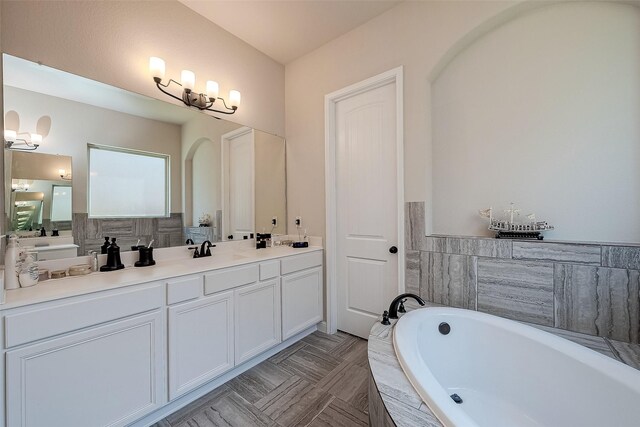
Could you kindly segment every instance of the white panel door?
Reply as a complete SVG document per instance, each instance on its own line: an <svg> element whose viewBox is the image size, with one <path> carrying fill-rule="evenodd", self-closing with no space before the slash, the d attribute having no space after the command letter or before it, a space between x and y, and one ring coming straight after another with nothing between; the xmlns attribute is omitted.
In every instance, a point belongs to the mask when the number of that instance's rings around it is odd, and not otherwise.
<svg viewBox="0 0 640 427"><path fill-rule="evenodd" d="M156 312L120 321L10 351L6 353L7 374L6 381L7 426L62 426L66 427L107 426L123 426L160 407L166 399L164 395L165 349L163 321L162 313Z"/></svg>
<svg viewBox="0 0 640 427"><path fill-rule="evenodd" d="M199 386L220 375L234 367L233 291L228 291L194 301L174 306L169 308L169 396L171 400Z"/></svg>
<svg viewBox="0 0 640 427"><path fill-rule="evenodd" d="M223 142L226 153L223 157L227 163L225 168L227 178L225 188L225 196L227 212L227 224L225 228L225 237L232 234L235 239L240 239L244 236L254 232L254 194L255 190L254 165L254 134L251 128L243 128L225 135Z"/></svg>
<svg viewBox="0 0 640 427"><path fill-rule="evenodd" d="M234 291L235 307L235 361L236 365L246 361L281 342L280 284L280 279L276 278L268 281L243 287Z"/></svg>
<svg viewBox="0 0 640 427"><path fill-rule="evenodd" d="M398 287L398 229L396 115L396 83L392 82L336 102L336 216L338 329L364 338L368 337L372 325L397 293Z"/></svg>

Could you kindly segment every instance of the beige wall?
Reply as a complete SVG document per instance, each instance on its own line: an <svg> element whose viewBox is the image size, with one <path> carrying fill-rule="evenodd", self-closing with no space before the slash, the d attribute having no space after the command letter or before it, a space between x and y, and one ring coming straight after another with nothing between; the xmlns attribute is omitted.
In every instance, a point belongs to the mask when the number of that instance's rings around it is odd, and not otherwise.
<svg viewBox="0 0 640 427"><path fill-rule="evenodd" d="M232 117L232 121L284 136L284 67L180 3L173 1L1 1L1 40L3 52L129 90L167 101L168 97L157 90L148 72L148 57L161 56L167 63L167 75L177 79L182 68L190 69L196 73L196 89L204 90L204 82L208 79L217 80L222 94L228 94L229 89L238 89L242 94L242 103L237 113Z"/></svg>
<svg viewBox="0 0 640 427"><path fill-rule="evenodd" d="M431 146L429 120L430 115L429 98L430 76L446 54L466 37L472 30L481 31L488 21L512 6L515 2L473 1L405 1L389 11L309 54L287 65L285 90L288 182L288 216L290 229L295 229L293 223L295 216L302 215L304 225L311 235L325 235L324 150L324 95L398 66L404 66L404 131L405 201L424 201L430 185L430 156Z"/></svg>
<svg viewBox="0 0 640 427"><path fill-rule="evenodd" d="M58 154L72 156L73 182L73 213L87 212L87 143L128 148L170 155L171 162L171 212L182 212L181 197L181 126L144 118L7 86L4 90L4 112L18 111L20 131L35 132L40 117L49 116L52 124L49 133L44 136L42 145L38 149L38 153ZM8 129L15 129L15 124L7 123Z"/></svg>
<svg viewBox="0 0 640 427"><path fill-rule="evenodd" d="M500 219L511 201L522 209L519 221L527 221L524 215L535 212L538 220L548 220L556 229L545 233L546 238L557 240L621 242L640 242L640 236L640 105L640 7L610 2L569 2L536 9L506 23L478 40L463 51L445 68L432 86L433 132L433 233L451 235L493 235L487 228L487 220L479 217L478 209L494 206L494 214Z"/></svg>

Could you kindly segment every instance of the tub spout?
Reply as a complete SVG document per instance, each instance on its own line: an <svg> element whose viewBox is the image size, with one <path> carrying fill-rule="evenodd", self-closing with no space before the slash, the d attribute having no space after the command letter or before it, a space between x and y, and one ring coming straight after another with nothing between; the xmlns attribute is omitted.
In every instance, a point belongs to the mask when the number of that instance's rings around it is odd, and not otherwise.
<svg viewBox="0 0 640 427"><path fill-rule="evenodd" d="M417 295L410 293L405 293L396 297L391 303L388 310L390 319L397 319L398 317L397 312L398 314L398 306L402 303L405 298L412 298L416 300L421 306L425 306L425 301Z"/></svg>

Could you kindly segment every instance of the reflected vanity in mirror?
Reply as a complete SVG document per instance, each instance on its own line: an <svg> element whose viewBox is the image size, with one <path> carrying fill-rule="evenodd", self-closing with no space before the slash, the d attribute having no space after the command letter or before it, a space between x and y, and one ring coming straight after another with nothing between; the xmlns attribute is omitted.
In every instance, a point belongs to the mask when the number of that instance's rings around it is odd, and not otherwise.
<svg viewBox="0 0 640 427"><path fill-rule="evenodd" d="M30 152L17 151L18 143L10 147L5 143L5 194L10 205L6 207L10 231L46 229L49 235L53 227L72 236L79 255L86 255L88 250L98 250L106 237L115 237L123 251L139 242L159 247L184 245L189 237L195 242L250 238L256 231L286 234L285 142L283 138L215 117L197 110L140 95L5 54L3 58L5 134L25 135L28 144L34 133L39 146L29 145ZM132 162L124 169L124 163L114 161L98 166L91 153L96 147L145 157L149 162ZM153 190L158 204L167 208L146 215L144 209L132 210L131 203L114 201L126 191L130 201L138 199L134 189L146 194ZM161 177L162 167L152 171L146 165L154 158L166 159L165 175ZM66 162L50 167L35 166L39 157ZM272 226L272 218L277 218L276 228ZM143 180L152 173L154 178Z"/></svg>
<svg viewBox="0 0 640 427"><path fill-rule="evenodd" d="M71 230L72 183L71 176L71 158L67 156L52 155L33 152L27 152L7 150L5 154L5 169L10 177L10 187L7 188L10 192L5 209L9 213L10 225L9 229L13 231L39 231L42 227L46 230Z"/></svg>

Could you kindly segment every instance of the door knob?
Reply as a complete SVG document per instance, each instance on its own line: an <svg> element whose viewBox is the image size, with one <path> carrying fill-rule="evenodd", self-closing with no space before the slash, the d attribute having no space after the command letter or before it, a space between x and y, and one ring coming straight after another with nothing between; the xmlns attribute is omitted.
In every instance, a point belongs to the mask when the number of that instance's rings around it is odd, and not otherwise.
<svg viewBox="0 0 640 427"><path fill-rule="evenodd" d="M389 252L392 254L396 254L398 251L397 247L396 246L392 246L389 248Z"/></svg>

